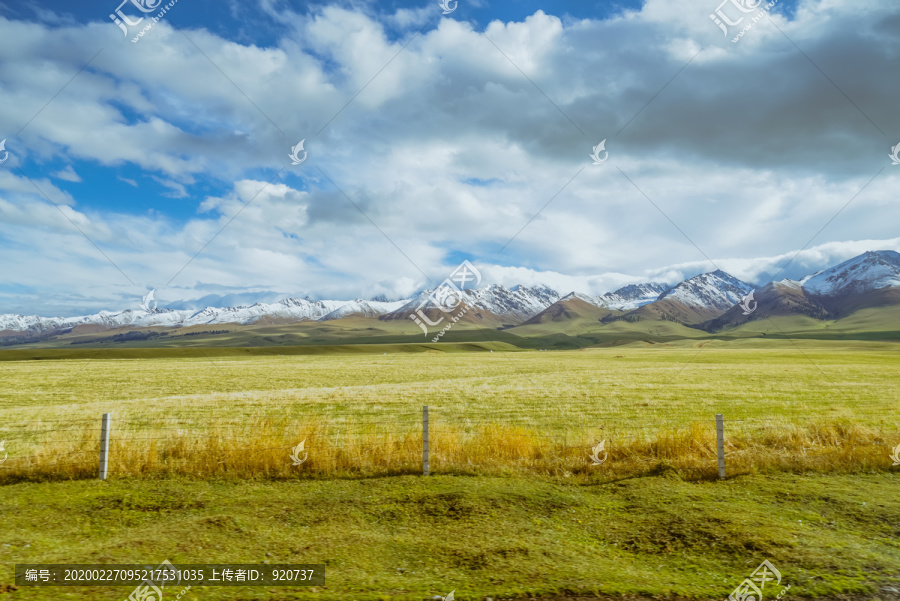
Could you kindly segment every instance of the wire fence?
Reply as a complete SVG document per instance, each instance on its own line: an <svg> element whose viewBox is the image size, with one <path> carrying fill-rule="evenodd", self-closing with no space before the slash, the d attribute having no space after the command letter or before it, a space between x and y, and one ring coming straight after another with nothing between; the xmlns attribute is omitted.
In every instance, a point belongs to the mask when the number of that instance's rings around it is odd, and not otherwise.
<svg viewBox="0 0 900 601"><path fill-rule="evenodd" d="M109 430L101 435L101 418L36 418L9 421L0 428L0 479L100 477L100 448L107 448L106 477L149 476L165 474L201 477L292 478L389 474L477 473L485 474L519 472L561 476L611 477L674 470L689 476L715 477L724 462L730 475L769 469L856 470L894 469L900 449L900 416L885 412L842 418L789 419L742 416L724 419L720 445L714 415L687 419L590 418L535 412L517 415L487 410L474 415L432 408L430 412L395 412L390 415L337 410L304 416L258 413L245 416L210 417L210 412L191 411L170 416L121 411L112 416Z"/></svg>

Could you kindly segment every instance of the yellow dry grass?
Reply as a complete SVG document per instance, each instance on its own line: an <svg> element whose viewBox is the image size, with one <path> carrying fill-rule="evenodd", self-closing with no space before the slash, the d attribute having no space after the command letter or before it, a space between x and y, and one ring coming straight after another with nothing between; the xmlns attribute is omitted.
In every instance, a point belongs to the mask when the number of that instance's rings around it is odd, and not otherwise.
<svg viewBox="0 0 900 601"><path fill-rule="evenodd" d="M410 474L422 472L422 428L386 429L371 425L350 430L325 423L265 419L240 430L230 423L210 423L206 429L191 431L162 422L136 430L113 426L109 454L109 477L148 477L179 475L202 478L272 479ZM545 431L500 424L483 424L471 427L436 423L429 428L431 473L482 474L530 474L547 476L607 479L674 471L688 478L717 477L716 432L711 422L700 422L643 432L633 429L607 431L574 429L550 435ZM887 434L857 423L819 421L804 425L783 423L747 428L727 423L725 444L728 475L771 470L858 471L889 468L891 448ZM84 423L79 435L58 439L35 439L30 455L2 467L0 478L7 481L98 477L99 428ZM606 448L598 453L599 465L593 463L590 453L602 439ZM299 466L291 459L292 449L303 440Z"/></svg>
<svg viewBox="0 0 900 601"><path fill-rule="evenodd" d="M891 343L840 344L754 341L745 343L693 343L551 353L436 354L228 358L7 362L1 366L9 384L0 391L0 440L5 439L9 459L0 465L0 480L97 477L101 413L113 413L109 477L187 475L202 478L297 478L422 473L422 405L431 406L431 471L435 473L524 473L573 478L616 478L672 470L686 477L716 477L715 413L725 413L728 475L772 469L834 471L891 469L890 451L900 443L900 412L895 404L900 387L900 357ZM606 461L592 466L591 448L605 440ZM289 452L304 440L307 460L295 467Z"/></svg>

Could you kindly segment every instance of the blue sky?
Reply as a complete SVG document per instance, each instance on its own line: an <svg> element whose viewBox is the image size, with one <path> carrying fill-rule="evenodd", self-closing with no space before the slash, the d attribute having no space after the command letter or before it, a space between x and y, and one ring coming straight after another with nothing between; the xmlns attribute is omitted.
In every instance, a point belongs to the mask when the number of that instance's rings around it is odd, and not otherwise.
<svg viewBox="0 0 900 601"><path fill-rule="evenodd" d="M174 11L170 17L174 25L190 29L205 28L225 38L267 46L276 45L279 39L289 28L272 16L273 12L290 11L298 13L310 13L327 4L338 5L370 14L392 14L402 9L419 10L427 3L410 1L349 2L337 3L318 2L276 1L263 3L215 0L193 0L188 3L179 3L177 15ZM638 0L592 1L570 0L556 1L551 4L537 0L493 2L481 0L477 2L464 2L458 5L456 17L476 23L482 28L493 20L520 21L540 10L562 17L566 16L576 19L600 19L641 8L642 2ZM64 22L69 19L81 23L99 20L104 11L113 12L119 2L110 3L97 1L78 3L61 0L41 1L6 2L0 7L3 17L18 19L34 19Z"/></svg>
<svg viewBox="0 0 900 601"><path fill-rule="evenodd" d="M888 154L900 138L896 101L900 80L881 76L900 67L899 8L883 2L841 0L776 2L767 18L730 2L466 2L445 15L437 2L323 3L179 0L141 38L134 37L156 14L158 0L128 0L120 10L137 24L125 35L110 18L121 2L6 2L0 0L0 135L10 156L0 167L0 312L65 316L134 307L146 290L157 289L161 306L197 306L310 295L315 298L402 297L439 282L464 258L480 266L487 283L544 285L596 294L642 280L670 282L719 267L753 283L808 274L870 249L898 249L896 179ZM743 21L723 35L709 17L716 12ZM604 139L609 161L595 166L587 154ZM302 138L309 159L293 166L288 154Z"/></svg>

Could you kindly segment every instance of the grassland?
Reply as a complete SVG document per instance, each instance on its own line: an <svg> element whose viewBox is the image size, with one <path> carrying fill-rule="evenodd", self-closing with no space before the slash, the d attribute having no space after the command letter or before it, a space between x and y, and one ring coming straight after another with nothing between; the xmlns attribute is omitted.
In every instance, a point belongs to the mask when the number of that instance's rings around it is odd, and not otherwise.
<svg viewBox="0 0 900 601"><path fill-rule="evenodd" d="M356 354L318 346L319 354L234 354L224 349L137 349L120 351L121 359L110 350L28 351L42 360L24 360L23 351L7 351L15 360L0 362L10 383L0 393L0 439L6 439L10 459L0 468L0 478L81 477L95 473L100 414L110 411L115 419L110 468L119 475L169 474L281 478L415 473L421 464L421 406L430 406L433 470L446 473L496 473L510 470L560 476L617 477L672 466L689 476L703 477L715 470L714 415L726 415L730 474L772 468L838 470L890 466L890 449L900 442L900 417L896 405L900 383L900 359L893 344L874 342L773 341L753 339L736 342L690 341L574 351L522 352L495 343L496 349L475 345L439 345L385 348L381 354L368 345ZM299 470L286 460L289 449L305 439L310 458ZM601 469L590 466L589 448L605 440L610 462ZM54 354L83 353L91 359L52 359Z"/></svg>
<svg viewBox="0 0 900 601"><path fill-rule="evenodd" d="M28 349L0 352L0 434L10 458L0 466L0 564L7 575L15 562L144 563L168 558L174 562L314 562L328 564L326 589L193 588L185 599L419 599L456 589L458 599L601 594L722 599L765 557L775 562L792 586L790 596L846 595L842 599L895 599L900 588L900 480L888 454L900 441L900 358L897 345L886 342L752 339L736 341L708 339L571 351L525 351L503 343L415 345L159 349ZM10 589L11 577L0 575L0 582L16 599L123 599L126 588ZM104 411L114 414L110 480L96 481L99 420ZM716 481L714 414L725 413L728 480ZM421 477L421 406L431 407L431 477ZM590 465L589 448L604 439L609 456L601 466ZM294 467L287 454L302 439L308 460Z"/></svg>
<svg viewBox="0 0 900 601"><path fill-rule="evenodd" d="M292 482L177 479L135 479L17 484L0 487L0 511L4 515L0 549L0 591L11 585L12 563L158 563L167 558L175 563L325 563L325 587L316 589L194 587L184 599L188 601L323 599L370 601L391 599L422 600L454 591L460 601L519 597L599 594L628 599L724 599L765 557L780 570L791 599L823 595L836 599L897 599L889 587L900 590L900 506L897 501L899 474L744 476L725 481L685 482L671 473L586 486L552 483L541 479L438 476ZM132 587L20 588L8 596L15 600L81 599L122 601Z"/></svg>

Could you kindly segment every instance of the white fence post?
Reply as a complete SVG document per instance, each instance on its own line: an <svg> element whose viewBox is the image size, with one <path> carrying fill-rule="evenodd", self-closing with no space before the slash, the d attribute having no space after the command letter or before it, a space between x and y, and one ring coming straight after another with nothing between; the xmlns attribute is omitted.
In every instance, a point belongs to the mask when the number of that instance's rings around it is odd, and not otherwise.
<svg viewBox="0 0 900 601"><path fill-rule="evenodd" d="M718 470L720 479L725 479L725 464L724 441L724 419L723 414L716 414L717 453L718 457Z"/></svg>
<svg viewBox="0 0 900 601"><path fill-rule="evenodd" d="M428 405L423 406L423 475L429 475L429 422Z"/></svg>
<svg viewBox="0 0 900 601"><path fill-rule="evenodd" d="M109 439L111 415L110 413L104 413L102 419L99 466L99 479L104 481L107 477L108 465Z"/></svg>

